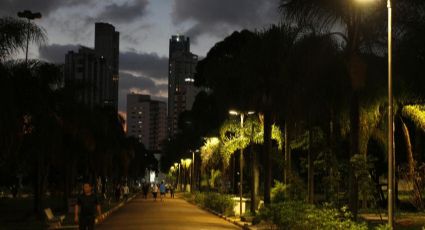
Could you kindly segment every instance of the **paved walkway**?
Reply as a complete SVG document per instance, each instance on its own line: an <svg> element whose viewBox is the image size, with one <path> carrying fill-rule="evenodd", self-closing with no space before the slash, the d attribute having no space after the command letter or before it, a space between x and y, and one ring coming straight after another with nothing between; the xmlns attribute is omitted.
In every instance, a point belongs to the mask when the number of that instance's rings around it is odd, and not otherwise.
<svg viewBox="0 0 425 230"><path fill-rule="evenodd" d="M235 225L228 222L193 205L179 198L166 198L162 201L158 200L155 202L150 198L146 200L139 196L114 213L103 223L96 227L97 230L133 230L137 229L144 230L187 230L191 229L196 230L235 229L240 229Z"/></svg>

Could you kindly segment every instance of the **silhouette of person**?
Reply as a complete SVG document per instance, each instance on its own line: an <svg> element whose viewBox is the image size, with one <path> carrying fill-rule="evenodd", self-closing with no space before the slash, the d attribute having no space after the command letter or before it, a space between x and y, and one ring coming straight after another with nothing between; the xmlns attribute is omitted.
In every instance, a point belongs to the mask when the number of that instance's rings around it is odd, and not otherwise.
<svg viewBox="0 0 425 230"><path fill-rule="evenodd" d="M101 217L101 209L99 201L97 197L92 190L92 185L88 182L84 182L83 187L83 194L80 195L77 200L77 204L75 206L75 219L74 217L75 222L79 224L79 230L92 230L94 229L96 209L100 219Z"/></svg>

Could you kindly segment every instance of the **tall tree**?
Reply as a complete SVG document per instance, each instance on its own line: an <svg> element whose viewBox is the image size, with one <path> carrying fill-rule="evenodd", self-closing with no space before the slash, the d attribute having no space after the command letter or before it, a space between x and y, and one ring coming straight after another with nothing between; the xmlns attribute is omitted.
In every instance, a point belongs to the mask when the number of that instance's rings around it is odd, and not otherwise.
<svg viewBox="0 0 425 230"><path fill-rule="evenodd" d="M9 17L0 17L0 61L4 60L14 54L20 50L25 50L27 38L28 40L40 44L44 43L46 40L46 34L44 30L35 24L31 22L29 23L25 20Z"/></svg>

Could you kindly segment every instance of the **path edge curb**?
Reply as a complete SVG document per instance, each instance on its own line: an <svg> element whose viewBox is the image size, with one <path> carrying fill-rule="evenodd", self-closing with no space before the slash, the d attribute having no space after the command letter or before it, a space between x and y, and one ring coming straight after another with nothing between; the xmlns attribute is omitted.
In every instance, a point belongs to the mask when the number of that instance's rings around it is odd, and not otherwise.
<svg viewBox="0 0 425 230"><path fill-rule="evenodd" d="M96 217L95 222L96 225L98 225L102 223L112 214L116 211L118 210L126 204L133 200L138 194L139 193L136 193L126 200L125 201L121 201L119 204L112 208L108 210L108 211L101 214L100 218L98 217Z"/></svg>
<svg viewBox="0 0 425 230"><path fill-rule="evenodd" d="M226 216L220 213L213 210L199 205L195 203L189 201L183 198L181 198L181 199L206 211L223 219L230 223L231 223L237 226L242 228L244 230L255 230L252 228L247 224L243 224L235 220L233 220Z"/></svg>

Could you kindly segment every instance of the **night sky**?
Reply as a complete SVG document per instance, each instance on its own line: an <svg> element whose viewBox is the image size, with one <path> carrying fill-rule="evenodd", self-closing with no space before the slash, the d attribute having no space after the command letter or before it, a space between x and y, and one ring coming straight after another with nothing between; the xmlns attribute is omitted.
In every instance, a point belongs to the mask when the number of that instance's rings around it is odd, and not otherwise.
<svg viewBox="0 0 425 230"><path fill-rule="evenodd" d="M43 18L35 22L46 30L48 36L48 40L45 46L39 47L32 45L30 52L30 58L37 58L56 63L63 63L65 54L69 50L77 50L79 45L94 47L94 23L100 21L113 24L120 33L120 63L119 110L125 112L125 95L130 92L137 92L151 94L155 99L166 100L167 90L168 40L172 34L178 34L190 36L191 40L191 51L202 58L215 43L221 40L235 30L246 29L261 29L272 23L278 23L279 19L277 8L278 0L115 0L0 0L0 16L15 16L16 12L28 9L34 12L39 12L43 13Z"/></svg>

